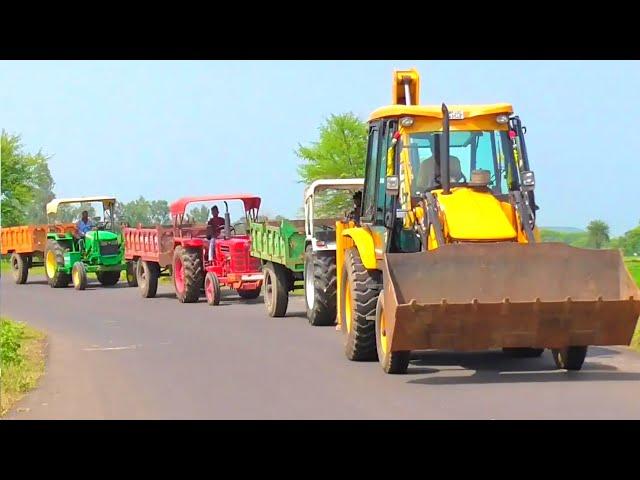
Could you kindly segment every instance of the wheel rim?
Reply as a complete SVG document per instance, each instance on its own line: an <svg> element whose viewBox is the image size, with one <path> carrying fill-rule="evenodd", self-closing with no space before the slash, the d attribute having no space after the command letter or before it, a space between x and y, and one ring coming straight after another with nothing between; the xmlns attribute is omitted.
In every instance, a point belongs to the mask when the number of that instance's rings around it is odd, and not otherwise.
<svg viewBox="0 0 640 480"><path fill-rule="evenodd" d="M345 303L345 316L344 320L348 334L351 330L352 314L352 301L351 290L348 284L345 289L344 301Z"/></svg>
<svg viewBox="0 0 640 480"><path fill-rule="evenodd" d="M144 284L146 280L146 272L144 266L143 267L141 263L137 277L140 283Z"/></svg>
<svg viewBox="0 0 640 480"><path fill-rule="evenodd" d="M265 301L267 302L267 306L270 307L273 303L273 288L271 274L269 271L267 271L265 277L264 283L265 287Z"/></svg>
<svg viewBox="0 0 640 480"><path fill-rule="evenodd" d="M13 270L16 271L18 270L18 260L17 256L13 256L12 259L11 265Z"/></svg>
<svg viewBox="0 0 640 480"><path fill-rule="evenodd" d="M313 269L309 268L305 268L305 293L307 304L309 309L313 309L314 305L315 295L315 291L313 273Z"/></svg>
<svg viewBox="0 0 640 480"><path fill-rule="evenodd" d="M45 268L48 277L51 278L55 275L57 268L57 264L56 257L54 252L50 250L47 254Z"/></svg>
<svg viewBox="0 0 640 480"><path fill-rule="evenodd" d="M206 276L205 287L205 291L207 299L210 303L214 301L214 293L213 282L210 276Z"/></svg>
<svg viewBox="0 0 640 480"><path fill-rule="evenodd" d="M177 291L181 294L184 290L184 273L183 264L180 258L177 258L175 264L175 282Z"/></svg>
<svg viewBox="0 0 640 480"><path fill-rule="evenodd" d="M385 310L381 309L380 316L380 341L382 350L386 355L389 351L389 343L388 338L386 332L386 324L384 311Z"/></svg>
<svg viewBox="0 0 640 480"><path fill-rule="evenodd" d="M80 285L80 280L79 269L75 268L74 268L72 274L74 286L75 285L77 286Z"/></svg>

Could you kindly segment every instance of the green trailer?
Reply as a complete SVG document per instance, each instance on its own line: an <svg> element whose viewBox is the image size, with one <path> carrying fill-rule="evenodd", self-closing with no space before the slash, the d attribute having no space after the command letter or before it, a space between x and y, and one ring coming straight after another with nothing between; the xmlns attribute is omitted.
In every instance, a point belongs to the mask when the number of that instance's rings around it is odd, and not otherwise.
<svg viewBox="0 0 640 480"><path fill-rule="evenodd" d="M273 222L251 222L249 226L249 232L251 239L251 255L262 260L264 279L263 287L265 304L269 315L273 317L281 317L285 315L287 310L289 293L295 289L296 282L303 280L305 256L305 233L303 220L284 220Z"/></svg>
<svg viewBox="0 0 640 480"><path fill-rule="evenodd" d="M263 287L264 299L268 314L273 317L283 317L287 312L289 292L293 291L297 282L303 282L305 292L306 316L312 326L333 325L336 319L336 243L335 232L336 222L344 218L314 218L314 201L317 193L324 191L336 191L361 192L364 182L362 178L352 179L324 179L315 181L306 188L304 194L305 220L283 220L279 222L252 222L249 227L252 242L251 255L262 260L264 279Z"/></svg>

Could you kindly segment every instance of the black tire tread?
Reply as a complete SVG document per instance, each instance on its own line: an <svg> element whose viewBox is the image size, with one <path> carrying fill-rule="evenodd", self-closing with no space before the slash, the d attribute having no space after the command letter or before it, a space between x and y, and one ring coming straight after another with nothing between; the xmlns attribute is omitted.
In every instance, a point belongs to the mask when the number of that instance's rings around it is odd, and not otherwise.
<svg viewBox="0 0 640 480"><path fill-rule="evenodd" d="M53 251L55 256L58 267L64 267L64 247L57 241L52 239L48 239L46 244L44 256L46 265L46 260L49 250ZM52 278L47 277L48 283L52 288L60 288L67 287L71 281L71 275L63 272L58 269ZM46 267L45 272L46 274Z"/></svg>
<svg viewBox="0 0 640 480"><path fill-rule="evenodd" d="M364 267L357 249L353 248L347 250L345 258L346 282L353 281L353 293L352 300L355 306L353 315L351 332L346 334L345 353L350 360L359 361L369 361L378 360L375 331L375 323L367 318L375 315L381 281L381 272L374 270L368 270ZM343 328L346 333L346 327L343 323Z"/></svg>
<svg viewBox="0 0 640 480"><path fill-rule="evenodd" d="M199 299L201 290L204 283L204 271L200 252L198 249L177 247L175 255L180 255L183 264L184 280L184 291L181 295L177 293L179 301L183 303L196 303Z"/></svg>
<svg viewBox="0 0 640 480"><path fill-rule="evenodd" d="M158 264L154 262L148 262L143 260L139 260L137 265L136 276L139 289L143 298L154 298L157 292L158 280L160 269ZM142 279L144 275L144 279Z"/></svg>
<svg viewBox="0 0 640 480"><path fill-rule="evenodd" d="M336 270L336 260L335 255L321 255L315 254L310 247L307 252L307 255L312 257L313 264L314 286L314 304L312 310L307 306L307 316L309 323L313 326L327 326L335 324L337 311L336 306L337 279Z"/></svg>
<svg viewBox="0 0 640 480"><path fill-rule="evenodd" d="M13 277L16 284L25 284L27 280L31 261L31 257L29 256L14 252L11 256L10 263L12 270ZM16 260L17 268L13 269L14 258Z"/></svg>
<svg viewBox="0 0 640 480"><path fill-rule="evenodd" d="M289 280L286 274L285 268L278 264L267 262L263 268L265 276L265 281L263 285L264 289L265 304L269 316L274 317L284 317L287 311L289 298L288 291ZM272 287L274 290L271 306L267 298L268 294L266 290L266 283L267 275L272 276Z"/></svg>

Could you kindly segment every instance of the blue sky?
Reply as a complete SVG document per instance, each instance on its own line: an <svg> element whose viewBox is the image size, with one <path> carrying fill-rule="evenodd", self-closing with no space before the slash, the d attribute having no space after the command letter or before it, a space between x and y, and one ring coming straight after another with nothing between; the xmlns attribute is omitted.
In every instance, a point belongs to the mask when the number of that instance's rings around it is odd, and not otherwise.
<svg viewBox="0 0 640 480"><path fill-rule="evenodd" d="M528 129L527 146L536 178L540 225L584 227L591 219L600 218L609 223L613 234L621 234L640 222L640 92L640 61L395 61L48 61L0 62L0 126L11 133L21 133L26 149L53 155L50 164L58 197L112 193L124 202L139 197L173 200L183 195L245 191L263 196L263 209L273 214L295 215L302 204L303 187L297 180L295 147L317 140L318 126L330 114L351 111L364 119L376 108L390 102L392 69L417 67L422 75L421 103L512 103Z"/></svg>

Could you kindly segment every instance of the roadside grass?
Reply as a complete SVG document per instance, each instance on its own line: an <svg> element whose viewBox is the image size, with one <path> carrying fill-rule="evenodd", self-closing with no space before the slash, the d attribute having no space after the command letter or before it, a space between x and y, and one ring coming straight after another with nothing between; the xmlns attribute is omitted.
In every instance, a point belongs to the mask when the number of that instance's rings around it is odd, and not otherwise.
<svg viewBox="0 0 640 480"><path fill-rule="evenodd" d="M0 417L5 415L11 407L29 391L35 387L44 372L45 358L45 334L24 323L13 321L6 317L0 317Z"/></svg>

